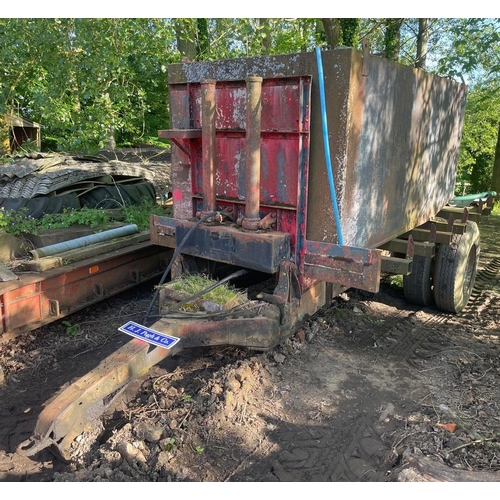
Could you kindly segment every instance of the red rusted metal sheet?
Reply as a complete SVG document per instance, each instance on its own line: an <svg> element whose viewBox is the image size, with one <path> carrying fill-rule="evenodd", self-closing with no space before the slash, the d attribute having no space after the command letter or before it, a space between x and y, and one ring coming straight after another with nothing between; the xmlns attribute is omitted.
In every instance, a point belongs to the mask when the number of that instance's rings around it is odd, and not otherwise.
<svg viewBox="0 0 500 500"><path fill-rule="evenodd" d="M256 140L260 142L260 160L258 189L251 184L255 196L251 200L251 219L264 219L275 221L271 230L290 234L291 256L295 262L299 262L304 252L300 247L305 237L305 218L307 211L307 188L309 149L311 77L302 75L284 78L280 77L268 78L260 82L260 74L255 74L233 81L215 81L215 174L216 209L232 213L235 220L244 220L247 200L247 178L251 170L247 163L248 133L257 130L259 136L252 140L254 154ZM178 220L186 220L206 210L203 201L207 196L208 185L204 173L203 141L193 135L182 143L183 148L174 148L172 172L173 178L174 218ZM171 131L162 131L163 136L171 135L177 140L181 129L187 138L186 129L198 130L202 124L203 109L202 88L202 79L186 83L170 82ZM260 125L254 120L247 123L247 78L258 78L260 90ZM216 260L218 256L204 253L204 257ZM249 229L260 227L254 220L254 225L243 226Z"/></svg>
<svg viewBox="0 0 500 500"><path fill-rule="evenodd" d="M327 281L350 288L357 288L375 293L379 291L381 266L381 250L350 247L328 243L314 242L308 241L303 270L303 274L308 278Z"/></svg>
<svg viewBox="0 0 500 500"><path fill-rule="evenodd" d="M157 276L163 272L172 254L171 250L145 242L78 262L74 264L53 269L40 273L24 275L18 280L0 284L1 317L0 332L0 340L3 341L16 335L42 326Z"/></svg>

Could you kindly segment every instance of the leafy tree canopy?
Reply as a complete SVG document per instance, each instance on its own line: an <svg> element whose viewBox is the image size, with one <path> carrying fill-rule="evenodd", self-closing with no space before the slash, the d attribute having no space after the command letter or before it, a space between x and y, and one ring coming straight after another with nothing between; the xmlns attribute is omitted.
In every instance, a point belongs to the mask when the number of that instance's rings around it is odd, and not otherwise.
<svg viewBox="0 0 500 500"><path fill-rule="evenodd" d="M500 105L500 19L481 18L430 18L425 20L413 18L344 18L334 19L300 18L287 19L275 18L69 18L59 19L1 18L0 23L0 114L11 112L42 124L45 148L72 151L91 151L105 146L128 145L157 140L157 130L168 127L168 98L167 65L184 57L193 60L211 60L259 55L313 51L315 46L350 45L359 48L363 39L368 40L372 52L385 55L404 64L415 66L424 64L427 70L467 81L469 92L459 169L460 182L470 190L487 188L493 173Z"/></svg>

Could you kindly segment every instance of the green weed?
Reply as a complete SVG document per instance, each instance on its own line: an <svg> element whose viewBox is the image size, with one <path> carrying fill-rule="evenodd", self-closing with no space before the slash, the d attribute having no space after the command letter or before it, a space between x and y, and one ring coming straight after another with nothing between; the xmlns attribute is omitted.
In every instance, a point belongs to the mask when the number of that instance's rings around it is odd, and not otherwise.
<svg viewBox="0 0 500 500"><path fill-rule="evenodd" d="M403 285L403 276L401 275L390 275L385 278L385 281L391 288L396 289L402 289Z"/></svg>
<svg viewBox="0 0 500 500"><path fill-rule="evenodd" d="M154 204L148 201L146 201L138 205L132 205L123 207L125 215L125 221L129 224L136 224L140 230L145 230L149 228L149 218L151 214L156 215L167 215L167 210L160 205Z"/></svg>
<svg viewBox="0 0 500 500"><path fill-rule="evenodd" d="M74 325L70 322L66 320L65 320L61 322L66 328L66 333L72 337L76 337L78 334L80 329L80 325L78 324L74 324Z"/></svg>
<svg viewBox="0 0 500 500"><path fill-rule="evenodd" d="M121 214L95 208L84 207L80 209L64 209L62 214L46 214L38 220L28 215L28 210L24 207L17 210L8 210L0 209L0 230L15 236L22 234L38 234L40 230L64 228L81 225L93 228L100 226L107 230L110 223L116 221L125 222L129 224L136 224L139 230L149 230L149 214L162 215L167 215L166 209L159 205L145 202L139 205L124 207Z"/></svg>
<svg viewBox="0 0 500 500"><path fill-rule="evenodd" d="M172 451L172 450L175 446L175 442L176 442L174 438L170 438L165 444L165 450L168 451Z"/></svg>

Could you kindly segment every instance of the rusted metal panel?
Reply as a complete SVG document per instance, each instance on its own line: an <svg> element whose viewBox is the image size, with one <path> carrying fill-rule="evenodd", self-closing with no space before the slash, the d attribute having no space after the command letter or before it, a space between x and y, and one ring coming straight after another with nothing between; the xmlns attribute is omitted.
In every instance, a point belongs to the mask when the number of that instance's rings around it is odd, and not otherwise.
<svg viewBox="0 0 500 500"><path fill-rule="evenodd" d="M466 87L455 82L349 48L323 52L323 60L330 147L344 241L347 246L374 248L427 221L446 205L453 195L459 144L464 112ZM269 79L289 78L307 74L312 76L310 116L309 172L307 218L307 239L337 243L337 236L323 152L316 63L314 53L171 65L169 69L170 84L192 85L204 78L212 78L218 81L235 82L253 74ZM288 107L276 106L270 116L282 118ZM268 103L284 101L270 96ZM289 116L284 121L293 123Z"/></svg>
<svg viewBox="0 0 500 500"><path fill-rule="evenodd" d="M203 210L207 212L212 212L216 210L215 160L215 150L216 130L215 126L216 110L216 81L209 79L201 81L201 91L202 103L201 110L202 132L202 180Z"/></svg>
<svg viewBox="0 0 500 500"><path fill-rule="evenodd" d="M1 341L18 334L37 328L134 286L149 279L160 275L171 257L172 251L146 243L141 243L114 252L81 261L72 265L60 267L36 274L21 277L18 281L0 284L1 318Z"/></svg>
<svg viewBox="0 0 500 500"><path fill-rule="evenodd" d="M377 249L370 249L342 246L335 244L307 241L307 253L305 254L303 274L309 278L331 282L343 286L356 288L373 292L378 292L380 280L381 262L381 251Z"/></svg>
<svg viewBox="0 0 500 500"><path fill-rule="evenodd" d="M253 76L246 79L246 91L247 95L246 106L246 135L245 139L246 147L246 189L245 216L241 225L247 229L255 229L260 218L261 164L261 119L262 103L261 99L262 87L262 78L257 76ZM250 223L246 225L248 218Z"/></svg>
<svg viewBox="0 0 500 500"><path fill-rule="evenodd" d="M349 148L356 150L356 156L348 167L344 196L340 203L344 235L347 243L369 247L376 246L430 219L453 197L460 140L464 113L466 87L461 84L377 57L370 57L367 66L367 77L359 77L360 56L353 52L353 70L351 77L363 91L363 114L351 123Z"/></svg>
<svg viewBox="0 0 500 500"><path fill-rule="evenodd" d="M175 139L178 148L174 148L173 180L174 218L186 220L205 210L203 203L208 188L204 183L204 157L202 140L189 132L190 128L195 132L200 127L203 112L201 86L203 81L215 81L215 174L216 209L232 213L235 220L244 220L247 201L247 179L250 167L247 163L248 130L247 117L247 78L262 78L260 74L244 75L234 80L220 80L211 78L208 71L207 76L199 80L179 83L174 80L170 81L171 97L171 130L161 132L165 137L169 136ZM258 219L271 218L274 222L271 227L274 231L290 234L291 255L284 257L299 262L304 252L301 243L305 239L307 204L308 165L309 161L310 101L311 78L306 75L285 77L277 75L272 78L263 78L260 91L261 119L257 137L260 147L259 187L253 187L252 212ZM221 256L204 254L206 258L216 259Z"/></svg>
<svg viewBox="0 0 500 500"><path fill-rule="evenodd" d="M150 242L155 245L165 246L171 248L175 248L176 245L175 240L175 219L164 216L160 216L152 214L150 216Z"/></svg>
<svg viewBox="0 0 500 500"><path fill-rule="evenodd" d="M247 232L227 225L204 226L202 225L195 230L187 240L182 248L182 253L189 255L210 259L268 273L274 273L278 270L280 262L290 257L290 238L288 234L274 231L268 232ZM176 223L176 245L180 244L195 223L186 221Z"/></svg>

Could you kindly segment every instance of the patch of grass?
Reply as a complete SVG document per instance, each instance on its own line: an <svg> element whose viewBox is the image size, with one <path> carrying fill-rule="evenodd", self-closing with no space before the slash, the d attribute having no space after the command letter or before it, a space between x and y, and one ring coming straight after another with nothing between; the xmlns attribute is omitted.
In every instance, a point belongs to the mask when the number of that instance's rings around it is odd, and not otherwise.
<svg viewBox="0 0 500 500"><path fill-rule="evenodd" d="M189 295L194 295L201 292L218 282L204 275L184 275L178 280L167 285L174 290L181 291ZM226 307L229 303L233 307L243 302L245 297L245 294L237 290L232 289L225 283L224 283L203 296L204 299Z"/></svg>

